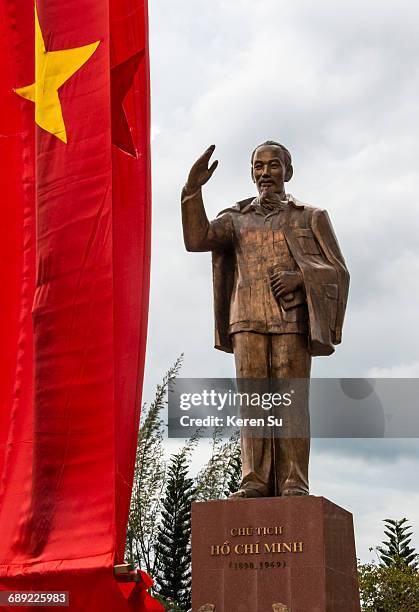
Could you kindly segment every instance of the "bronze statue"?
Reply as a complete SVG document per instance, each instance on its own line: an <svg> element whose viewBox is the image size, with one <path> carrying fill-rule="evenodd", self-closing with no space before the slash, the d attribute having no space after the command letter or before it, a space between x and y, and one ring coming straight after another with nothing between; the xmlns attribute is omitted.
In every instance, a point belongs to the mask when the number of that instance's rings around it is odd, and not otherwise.
<svg viewBox="0 0 419 612"><path fill-rule="evenodd" d="M219 213L216 219L209 223L203 204L202 187L211 177L218 165L218 161L208 164L216 146L211 146L193 165L182 193L182 217L185 246L188 251L212 251L215 325L215 348L234 353L237 379L310 379L311 356L332 354L335 344L340 343L349 285L349 275L327 212L307 205L286 194L284 185L293 175L292 159L288 150L278 142L268 141L256 147L251 157L251 175L260 195L243 200ZM242 481L239 490L232 497L247 497L305 495L309 493L308 476L310 438L257 438L241 435ZM309 421L308 400L299 417Z"/></svg>

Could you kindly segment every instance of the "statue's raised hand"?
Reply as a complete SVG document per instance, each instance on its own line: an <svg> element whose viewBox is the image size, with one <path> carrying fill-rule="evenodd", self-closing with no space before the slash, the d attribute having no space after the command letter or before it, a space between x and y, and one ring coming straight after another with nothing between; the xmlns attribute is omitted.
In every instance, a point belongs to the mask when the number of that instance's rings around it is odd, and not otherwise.
<svg viewBox="0 0 419 612"><path fill-rule="evenodd" d="M193 165L190 171L186 185L187 191L192 192L203 186L210 179L218 164L218 160L214 161L209 167L209 161L215 149L215 145L211 145L198 159Z"/></svg>

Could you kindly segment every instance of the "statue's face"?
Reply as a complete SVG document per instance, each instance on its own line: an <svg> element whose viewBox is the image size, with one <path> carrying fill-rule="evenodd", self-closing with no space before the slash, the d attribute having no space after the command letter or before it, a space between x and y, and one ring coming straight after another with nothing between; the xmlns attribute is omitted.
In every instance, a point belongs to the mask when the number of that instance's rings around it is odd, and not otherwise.
<svg viewBox="0 0 419 612"><path fill-rule="evenodd" d="M252 172L253 179L256 184L259 194L273 192L279 194L284 194L284 183L286 168L282 155L282 151L280 147L272 145L267 145L257 148L253 159Z"/></svg>

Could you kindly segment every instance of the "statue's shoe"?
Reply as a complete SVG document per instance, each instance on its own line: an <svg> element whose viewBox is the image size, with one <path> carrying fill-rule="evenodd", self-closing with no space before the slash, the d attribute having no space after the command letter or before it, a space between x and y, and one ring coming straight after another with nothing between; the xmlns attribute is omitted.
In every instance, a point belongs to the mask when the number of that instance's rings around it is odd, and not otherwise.
<svg viewBox="0 0 419 612"><path fill-rule="evenodd" d="M247 498L252 498L263 497L262 493L260 491L253 489L249 488L243 489L245 488L242 488L237 491L236 492L231 494L228 499L232 500L236 499Z"/></svg>

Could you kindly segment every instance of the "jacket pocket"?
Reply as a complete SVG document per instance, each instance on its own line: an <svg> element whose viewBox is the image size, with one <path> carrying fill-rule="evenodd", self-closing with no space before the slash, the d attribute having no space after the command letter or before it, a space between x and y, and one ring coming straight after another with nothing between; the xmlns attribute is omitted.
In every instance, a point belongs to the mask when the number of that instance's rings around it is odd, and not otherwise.
<svg viewBox="0 0 419 612"><path fill-rule="evenodd" d="M319 255L320 251L316 241L315 240L313 233L310 229L306 228L296 228L294 231L295 236L297 237L304 253L306 254Z"/></svg>

